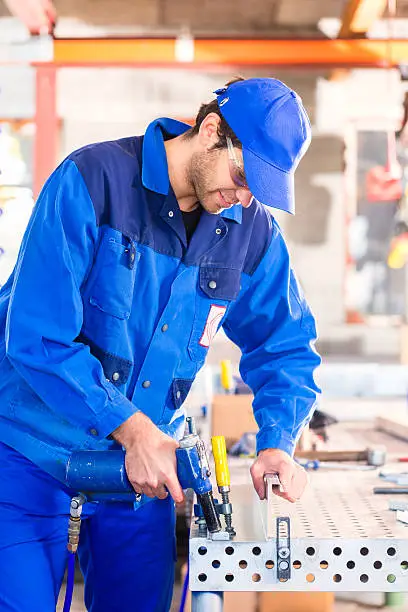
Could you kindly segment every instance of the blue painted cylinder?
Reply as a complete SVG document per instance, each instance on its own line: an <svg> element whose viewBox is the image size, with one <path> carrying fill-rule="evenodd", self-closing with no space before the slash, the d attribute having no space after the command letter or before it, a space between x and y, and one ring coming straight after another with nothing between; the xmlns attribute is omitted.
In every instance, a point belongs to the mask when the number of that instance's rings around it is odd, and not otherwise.
<svg viewBox="0 0 408 612"><path fill-rule="evenodd" d="M83 493L93 500L107 500L115 493L130 493L129 500L134 499L134 491L127 477L125 466L125 454L123 450L97 451L79 451L72 453L66 468L66 485L75 491ZM178 479L183 489L192 488L197 495L202 495L212 490L212 485L205 468L202 468L196 445L185 448L178 448L176 451ZM119 499L123 496L115 497Z"/></svg>
<svg viewBox="0 0 408 612"><path fill-rule="evenodd" d="M66 482L67 486L78 492L86 493L91 492L107 493L122 492L129 492L134 494L133 489L127 477L125 466L125 453L121 450L113 450L111 451L79 451L72 453L68 462L66 470Z"/></svg>

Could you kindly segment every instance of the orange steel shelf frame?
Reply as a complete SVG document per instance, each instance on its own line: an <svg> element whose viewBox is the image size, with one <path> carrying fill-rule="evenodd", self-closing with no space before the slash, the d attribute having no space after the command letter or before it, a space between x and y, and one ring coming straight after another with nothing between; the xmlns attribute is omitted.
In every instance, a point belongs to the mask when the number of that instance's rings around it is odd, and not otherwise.
<svg viewBox="0 0 408 612"><path fill-rule="evenodd" d="M55 167L58 157L58 143L59 121L57 114L56 101L56 69L51 65L37 66L36 71L36 98L35 121L34 162L34 177L33 194L35 198L38 196L43 185L46 180Z"/></svg>
<svg viewBox="0 0 408 612"><path fill-rule="evenodd" d="M243 39L194 39L194 60L190 62L178 61L176 53L177 39L142 38L136 39L116 38L118 39L54 39L54 66L107 66L111 65L134 66L173 66L198 68L238 66L271 66L334 67L338 66L353 67L383 67L408 62L408 40L338 39L271 40Z"/></svg>

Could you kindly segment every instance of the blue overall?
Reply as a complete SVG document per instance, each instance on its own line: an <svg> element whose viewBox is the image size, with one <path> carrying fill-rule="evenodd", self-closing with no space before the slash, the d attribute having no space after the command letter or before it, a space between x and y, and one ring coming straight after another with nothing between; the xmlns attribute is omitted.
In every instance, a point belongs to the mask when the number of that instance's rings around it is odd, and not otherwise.
<svg viewBox="0 0 408 612"><path fill-rule="evenodd" d="M189 126L169 119L160 119L149 125L144 137L134 137L87 146L69 156L50 177L42 191L24 236L15 269L0 292L0 567L8 570L0 572L0 610L45 611L53 609L65 562L66 523L70 493L63 486L66 461L73 450L118 448L110 434L130 416L140 409L165 433L179 439L184 431L184 401L219 326L242 350L241 375L254 392L254 414L259 426L257 449L279 448L292 453L300 432L312 415L318 389L312 376L320 360L313 347L316 333L314 320L293 272L284 239L270 211L256 201L247 210L238 205L215 216L204 211L189 245L178 203L169 182L163 135L181 135ZM170 501L155 501L136 513L126 506L88 506L82 539L81 561L85 576L88 608L99 612L117 609L126 610L167 611L170 602L174 552L174 510Z"/></svg>

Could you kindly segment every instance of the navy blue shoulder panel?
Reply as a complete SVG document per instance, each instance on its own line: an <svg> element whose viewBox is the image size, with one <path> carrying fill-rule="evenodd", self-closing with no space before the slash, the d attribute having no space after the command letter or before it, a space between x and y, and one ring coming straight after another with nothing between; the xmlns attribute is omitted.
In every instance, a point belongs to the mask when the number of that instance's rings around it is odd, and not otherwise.
<svg viewBox="0 0 408 612"><path fill-rule="evenodd" d="M250 276L254 273L269 247L272 239L273 231L273 216L267 207L254 200L252 204L249 208L243 208L242 226L248 224L251 228L251 234L249 239L247 251L243 267L243 271Z"/></svg>
<svg viewBox="0 0 408 612"><path fill-rule="evenodd" d="M237 223L233 220L225 218L222 220L227 224L228 232L224 239L216 246L211 248L205 259L205 263L214 266L219 266L242 271L249 275L254 273L269 247L273 233L273 218L270 212L260 203L254 201L250 207L242 209L242 223Z"/></svg>
<svg viewBox="0 0 408 612"><path fill-rule="evenodd" d="M139 228L140 224L136 222L135 208L139 206L144 209L148 208L139 200L143 189L135 190L134 185L141 184L141 162L143 137L131 137L113 141L109 141L92 144L84 147L72 153L69 157L77 166L85 182L95 209L96 220L98 225L108 225L121 231L125 234L140 239Z"/></svg>
<svg viewBox="0 0 408 612"><path fill-rule="evenodd" d="M139 243L147 245L160 253L178 258L182 258L182 246L176 235L168 230L168 226L158 214L165 200L165 196L143 188L142 174L143 136L139 136L89 145L73 153L70 158L77 166L85 182L94 206L97 224L101 226L110 226Z"/></svg>
<svg viewBox="0 0 408 612"><path fill-rule="evenodd" d="M118 230L130 238L149 246L158 252L176 257L182 257L182 248L179 240L173 232L169 232L167 225L158 214L166 197L143 188L142 181L142 157L143 137L131 137L118 140L91 144L72 153L69 158L76 164L85 182L95 209L98 226L107 225ZM220 265L242 270L249 275L253 274L268 248L272 237L273 227L273 217L266 207L254 200L250 208L243 208L242 224L225 219L229 229L226 240L212 250L211 257L207 257L209 263ZM197 261L192 262L187 265L197 265Z"/></svg>

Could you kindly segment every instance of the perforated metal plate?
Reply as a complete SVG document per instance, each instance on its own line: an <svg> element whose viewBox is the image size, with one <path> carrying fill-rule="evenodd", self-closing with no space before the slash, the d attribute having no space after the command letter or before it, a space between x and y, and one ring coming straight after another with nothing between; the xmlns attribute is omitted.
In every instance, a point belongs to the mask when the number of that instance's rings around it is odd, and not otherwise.
<svg viewBox="0 0 408 612"><path fill-rule="evenodd" d="M396 514L388 509L388 496L374 495L371 490L379 483L375 472L320 472L312 473L311 484L301 501L293 505L277 497L271 503L276 516L289 516L291 523L291 578L286 582L278 582L276 568L276 533L267 538L266 502L259 502L250 484L233 487L232 494L234 525L238 534L233 541L225 542L199 538L196 526L192 527L190 541L190 588L194 591L226 591L230 590L289 591L408 591L408 526L396 521Z"/></svg>

